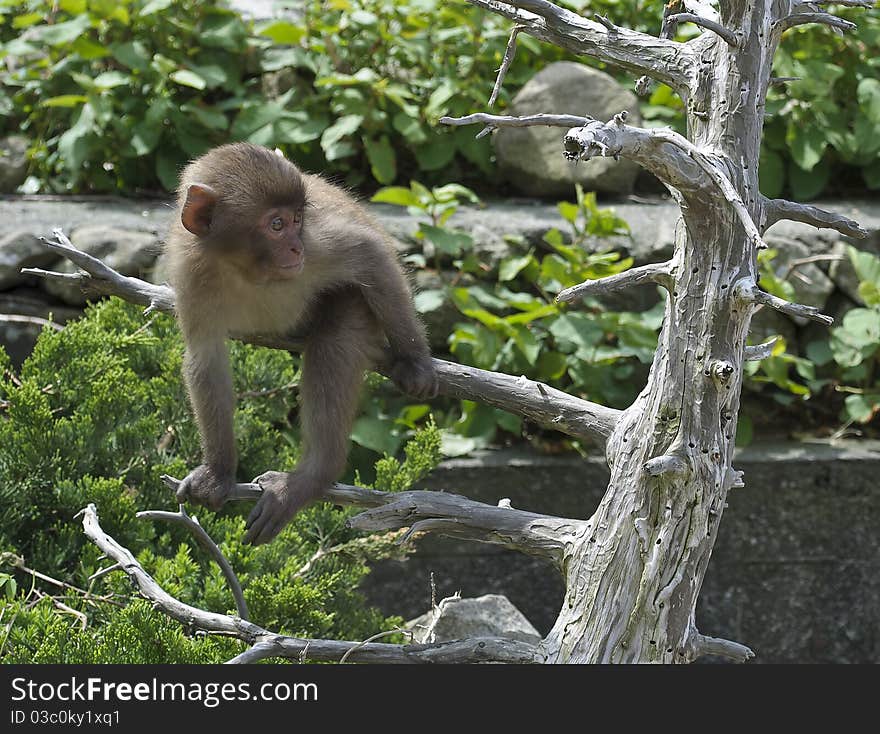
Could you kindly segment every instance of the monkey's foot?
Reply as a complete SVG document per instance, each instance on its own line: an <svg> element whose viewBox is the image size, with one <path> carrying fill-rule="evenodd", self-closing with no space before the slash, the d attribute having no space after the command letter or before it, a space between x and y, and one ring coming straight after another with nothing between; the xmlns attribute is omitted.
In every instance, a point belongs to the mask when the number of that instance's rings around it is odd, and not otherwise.
<svg viewBox="0 0 880 734"><path fill-rule="evenodd" d="M291 520L298 511L321 496L330 485L330 481L321 481L295 472L285 473L272 471L264 473L254 480L262 489L262 495L247 519L244 542L257 545L269 542L276 537Z"/></svg>

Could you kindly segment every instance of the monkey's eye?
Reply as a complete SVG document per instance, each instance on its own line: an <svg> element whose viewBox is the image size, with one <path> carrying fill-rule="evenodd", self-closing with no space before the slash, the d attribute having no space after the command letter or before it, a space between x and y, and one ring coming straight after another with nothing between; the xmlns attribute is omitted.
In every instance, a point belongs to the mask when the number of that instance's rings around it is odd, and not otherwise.
<svg viewBox="0 0 880 734"><path fill-rule="evenodd" d="M280 217L275 217L270 224L271 229L276 232L280 232L284 227L284 220Z"/></svg>

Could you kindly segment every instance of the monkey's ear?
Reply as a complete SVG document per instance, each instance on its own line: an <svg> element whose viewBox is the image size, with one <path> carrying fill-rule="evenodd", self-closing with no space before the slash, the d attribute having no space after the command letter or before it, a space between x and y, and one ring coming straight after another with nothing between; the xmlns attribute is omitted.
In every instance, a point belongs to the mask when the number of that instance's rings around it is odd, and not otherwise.
<svg viewBox="0 0 880 734"><path fill-rule="evenodd" d="M187 190L186 199L181 210L181 222L188 231L200 237L208 234L212 222L214 210L217 200L217 194L212 188L206 185L196 183L189 186Z"/></svg>

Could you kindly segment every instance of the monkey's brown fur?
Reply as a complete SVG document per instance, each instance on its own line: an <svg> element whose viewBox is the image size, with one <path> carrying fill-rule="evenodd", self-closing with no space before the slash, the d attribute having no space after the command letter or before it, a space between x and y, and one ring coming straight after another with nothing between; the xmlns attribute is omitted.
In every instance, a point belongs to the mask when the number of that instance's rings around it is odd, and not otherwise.
<svg viewBox="0 0 880 734"><path fill-rule="evenodd" d="M264 493L248 520L245 540L256 544L271 541L301 507L322 494L343 471L364 370L377 363L387 342L393 356L390 375L403 390L420 397L432 397L438 388L424 331L415 313L409 288L388 234L347 193L315 175L305 174L285 159L259 146L240 143L218 147L189 165L182 173L177 212L168 240L170 281L176 291L178 316L186 344L184 376L202 438L204 463L184 478L177 496L214 508L222 507L234 482L237 462L232 423L234 399L226 342L229 333L295 333L306 337L300 393L303 450L295 470L287 474L271 472L258 478Z"/></svg>

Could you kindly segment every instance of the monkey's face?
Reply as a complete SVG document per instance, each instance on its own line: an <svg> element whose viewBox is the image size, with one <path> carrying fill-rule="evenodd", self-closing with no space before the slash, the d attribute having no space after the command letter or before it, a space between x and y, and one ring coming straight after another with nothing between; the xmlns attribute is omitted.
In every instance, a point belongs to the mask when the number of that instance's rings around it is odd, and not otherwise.
<svg viewBox="0 0 880 734"><path fill-rule="evenodd" d="M256 263L266 280L286 280L296 277L304 269L305 255L302 236L303 208L295 204L286 206L277 206L269 208L258 218L252 244Z"/></svg>

